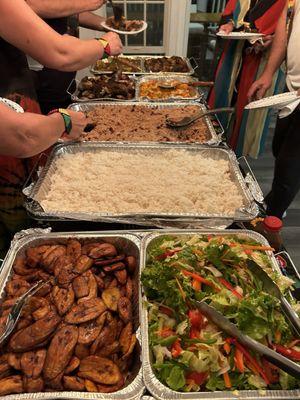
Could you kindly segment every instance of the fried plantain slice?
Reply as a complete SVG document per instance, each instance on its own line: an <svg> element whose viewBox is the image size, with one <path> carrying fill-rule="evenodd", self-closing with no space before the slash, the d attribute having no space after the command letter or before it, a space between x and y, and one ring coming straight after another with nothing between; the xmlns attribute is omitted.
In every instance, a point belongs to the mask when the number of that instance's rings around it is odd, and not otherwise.
<svg viewBox="0 0 300 400"><path fill-rule="evenodd" d="M78 339L78 328L72 325L68 325L63 327L57 331L52 339L47 352L43 373L44 377L47 382L52 380L65 370L71 359Z"/></svg>
<svg viewBox="0 0 300 400"><path fill-rule="evenodd" d="M125 269L118 271L114 272L114 274L116 278L121 285L125 285L127 281L127 273L126 269Z"/></svg>
<svg viewBox="0 0 300 400"><path fill-rule="evenodd" d="M26 352L22 354L21 360L20 362L21 368L24 374L29 378L31 378L36 379L41 373L44 366L47 351L44 349L38 349L40 350Z"/></svg>
<svg viewBox="0 0 300 400"><path fill-rule="evenodd" d="M122 320L125 324L132 320L132 305L130 301L127 297L121 297L118 302L118 309L119 315Z"/></svg>
<svg viewBox="0 0 300 400"><path fill-rule="evenodd" d="M132 353L134 349L137 342L137 339L135 334L134 333L131 337L131 339L129 347L127 350L127 352L122 356L122 360L124 360L128 359L128 358Z"/></svg>
<svg viewBox="0 0 300 400"><path fill-rule="evenodd" d="M76 297L76 298L80 298L88 296L89 293L88 278L85 274L82 274L75 278L72 283L74 292Z"/></svg>
<svg viewBox="0 0 300 400"><path fill-rule="evenodd" d="M97 385L92 381L88 379L85 379L84 381L85 387L88 392L97 392L98 390Z"/></svg>
<svg viewBox="0 0 300 400"><path fill-rule="evenodd" d="M60 322L60 317L56 313L52 312L44 318L43 318L24 328L16 332L11 338L9 342L9 346L12 351L17 352L23 352L31 350L45 342L54 331Z"/></svg>
<svg viewBox="0 0 300 400"><path fill-rule="evenodd" d="M80 302L85 302L90 299L98 297L97 296L98 292L98 288L96 280L93 273L89 270L84 273L87 279L88 291L88 295L78 300L78 304L82 303Z"/></svg>
<svg viewBox="0 0 300 400"><path fill-rule="evenodd" d="M42 392L44 389L44 381L41 376L35 379L33 378L29 378L25 376L24 375L23 380L24 391L28 393L33 393Z"/></svg>
<svg viewBox="0 0 300 400"><path fill-rule="evenodd" d="M114 245L113 245L109 243L101 243L96 246L92 247L88 252L88 256L89 256L94 259L106 258L113 257L117 256L117 251Z"/></svg>
<svg viewBox="0 0 300 400"><path fill-rule="evenodd" d="M63 376L63 372L62 372L53 379L46 382L45 381L47 388L53 389L50 391L60 391L64 389L62 380Z"/></svg>
<svg viewBox="0 0 300 400"><path fill-rule="evenodd" d="M101 331L97 338L96 339L92 344L90 348L90 354L93 355L106 344L110 343L112 342L111 337L111 332L108 326L105 326Z"/></svg>
<svg viewBox="0 0 300 400"><path fill-rule="evenodd" d="M114 341L113 343L106 345L105 345L97 350L95 354L95 355L103 357L108 357L118 352L120 348L120 345L118 341Z"/></svg>
<svg viewBox="0 0 300 400"><path fill-rule="evenodd" d="M125 259L125 254L122 254L110 259L99 260L95 261L95 265L98 267L110 265L110 264L114 264Z"/></svg>
<svg viewBox="0 0 300 400"><path fill-rule="evenodd" d="M96 383L104 384L109 385L114 385L120 380L121 374L117 365L110 360L106 358L97 356L89 356L81 361L78 376L91 380Z"/></svg>
<svg viewBox="0 0 300 400"><path fill-rule="evenodd" d="M17 278L19 279L14 279L10 281L6 284L5 290L7 295L13 297L19 297L23 294L30 288L30 285L25 279L21 278Z"/></svg>
<svg viewBox="0 0 300 400"><path fill-rule="evenodd" d="M77 369L79 367L80 363L80 359L78 357L74 356L71 359L64 372L64 375L67 375L71 373Z"/></svg>
<svg viewBox="0 0 300 400"><path fill-rule="evenodd" d="M90 344L96 340L104 326L106 318L106 312L105 312L101 315L95 320L90 321L86 323L81 324L79 327L79 332L78 343L85 344Z"/></svg>
<svg viewBox="0 0 300 400"><path fill-rule="evenodd" d="M76 239L69 239L67 243L66 254L72 258L73 260L77 260L81 255L81 252L82 248L80 242Z"/></svg>
<svg viewBox="0 0 300 400"><path fill-rule="evenodd" d="M54 267L54 274L56 278L58 286L65 286L70 284L77 275L77 273L74 269L73 264L73 262L70 256L64 256L60 257L56 259Z"/></svg>
<svg viewBox="0 0 300 400"><path fill-rule="evenodd" d="M40 263L42 257L45 252L51 251L52 247L53 246L47 245L40 245L42 246L33 247L29 248L26 250L27 264L29 267L34 268Z"/></svg>
<svg viewBox="0 0 300 400"><path fill-rule="evenodd" d="M66 254L66 247L62 245L53 245L50 250L45 252L42 256L40 262L41 265L49 272L53 272L55 265L56 260L61 257L64 257Z"/></svg>
<svg viewBox="0 0 300 400"><path fill-rule="evenodd" d="M102 291L105 287L105 285L103 280L99 275L95 275L94 273L94 277L96 281L98 288L98 292L99 290Z"/></svg>
<svg viewBox="0 0 300 400"><path fill-rule="evenodd" d="M132 322L128 322L126 326L123 329L120 335L119 340L121 347L121 348L123 355L127 353L130 347L132 339L132 335L133 327Z"/></svg>
<svg viewBox="0 0 300 400"><path fill-rule="evenodd" d="M133 275L137 267L137 261L135 257L133 256L127 256L124 261L128 270L128 272Z"/></svg>
<svg viewBox="0 0 300 400"><path fill-rule="evenodd" d="M88 345L81 344L77 343L77 344L74 351L76 357L80 359L80 360L84 358L85 358L90 355L90 350Z"/></svg>
<svg viewBox="0 0 300 400"><path fill-rule="evenodd" d="M109 288L104 290L101 296L104 302L107 307L108 308L113 311L117 311L118 309L118 302L121 296L120 290L119 289L115 287L116 288Z"/></svg>
<svg viewBox="0 0 300 400"><path fill-rule="evenodd" d="M60 316L62 316L68 312L70 310L74 303L75 299L75 294L73 290L72 284L70 284L65 288L61 288L57 286L54 286L51 293L51 297L52 301L56 307Z"/></svg>
<svg viewBox="0 0 300 400"><path fill-rule="evenodd" d="M15 353L10 352L7 356L8 356L7 361L9 365L13 368L17 370L21 370L21 361L22 353Z"/></svg>
<svg viewBox="0 0 300 400"><path fill-rule="evenodd" d="M109 385L97 384L98 391L102 393L112 393L120 390L124 387L125 381L124 376L123 378L122 374L118 382L114 385Z"/></svg>
<svg viewBox="0 0 300 400"><path fill-rule="evenodd" d="M63 384L65 389L73 391L84 391L86 387L85 388L85 383L84 379L80 378L76 376L63 376Z"/></svg>
<svg viewBox="0 0 300 400"><path fill-rule="evenodd" d="M76 273L81 274L85 272L91 268L93 264L93 260L89 257L85 255L81 255L76 262L74 269Z"/></svg>
<svg viewBox="0 0 300 400"><path fill-rule="evenodd" d="M0 356L0 378L3 378L9 375L11 371L11 366L9 362L8 361L8 354L5 354Z"/></svg>
<svg viewBox="0 0 300 400"><path fill-rule="evenodd" d="M0 395L2 396L10 394L16 394L24 392L22 378L20 375L14 375L1 379L0 380Z"/></svg>
<svg viewBox="0 0 300 400"><path fill-rule="evenodd" d="M127 277L126 288L126 297L130 300L132 300L133 292L133 283L131 278L129 277Z"/></svg>
<svg viewBox="0 0 300 400"><path fill-rule="evenodd" d="M102 300L98 298L94 298L88 300L85 302L73 306L70 311L65 317L65 322L72 324L80 324L94 319L101 315L106 309L106 306Z"/></svg>

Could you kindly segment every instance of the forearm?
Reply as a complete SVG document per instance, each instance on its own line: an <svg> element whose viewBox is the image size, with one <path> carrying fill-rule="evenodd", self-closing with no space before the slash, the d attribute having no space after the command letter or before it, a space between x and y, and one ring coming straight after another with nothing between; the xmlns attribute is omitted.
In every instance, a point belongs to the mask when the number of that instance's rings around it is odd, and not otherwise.
<svg viewBox="0 0 300 400"><path fill-rule="evenodd" d="M104 31L103 27L101 25L105 20L105 18L97 15L91 12L83 12L79 14L79 22L80 26L86 28L94 30L103 31Z"/></svg>
<svg viewBox="0 0 300 400"><path fill-rule="evenodd" d="M88 10L87 5L88 4L86 0L26 0L27 4L32 8L34 12L42 18L55 18L64 17L80 13Z"/></svg>
<svg viewBox="0 0 300 400"><path fill-rule="evenodd" d="M61 36L40 19L23 0L1 0L0 5L0 36L5 40L17 47L47 67L64 71L75 71L86 67L102 57L103 53L103 47L100 42L95 40L83 41L67 35ZM17 29L12 28L12 24L19 27Z"/></svg>
<svg viewBox="0 0 300 400"><path fill-rule="evenodd" d="M284 60L286 56L287 39L286 18L286 9L281 16L278 22L273 41L268 61L263 74L273 75L277 70L280 66Z"/></svg>
<svg viewBox="0 0 300 400"><path fill-rule="evenodd" d="M36 114L27 113L21 114L16 114L14 111L8 110L6 106L0 105L0 117L1 121L0 134L1 141L0 148L0 154L20 158L26 158L37 154L45 150L54 144L61 136L64 130L64 121L60 114L54 114L50 116L44 116Z"/></svg>

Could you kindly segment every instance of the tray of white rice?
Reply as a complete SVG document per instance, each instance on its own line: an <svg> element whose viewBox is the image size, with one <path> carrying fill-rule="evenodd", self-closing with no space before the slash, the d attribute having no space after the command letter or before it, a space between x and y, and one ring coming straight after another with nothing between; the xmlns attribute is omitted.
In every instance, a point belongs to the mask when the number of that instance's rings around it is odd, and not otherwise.
<svg viewBox="0 0 300 400"><path fill-rule="evenodd" d="M223 221L222 225L228 225L233 221L247 221L258 215L258 207L244 180L234 153L228 149L204 146L184 145L167 146L156 144L76 143L58 145L54 148L38 178L24 191L27 197L26 208L33 218L46 221L57 220L67 220L126 223L162 227L177 227L208 226L203 221Z"/></svg>

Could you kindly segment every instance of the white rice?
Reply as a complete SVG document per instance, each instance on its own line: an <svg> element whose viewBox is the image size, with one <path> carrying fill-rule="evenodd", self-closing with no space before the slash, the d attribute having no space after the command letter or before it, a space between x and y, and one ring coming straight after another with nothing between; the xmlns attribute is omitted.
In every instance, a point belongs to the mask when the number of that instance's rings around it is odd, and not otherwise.
<svg viewBox="0 0 300 400"><path fill-rule="evenodd" d="M216 160L202 156L198 154L180 150L169 150L162 154L147 154L137 151L133 153L107 151L105 152L68 154L60 157L56 162L55 171L51 176L50 190L38 199L46 212L62 211L77 212L138 213L142 212L167 213L203 213L232 215L236 209L243 206L243 200L237 186L231 179L228 162L224 160Z"/></svg>

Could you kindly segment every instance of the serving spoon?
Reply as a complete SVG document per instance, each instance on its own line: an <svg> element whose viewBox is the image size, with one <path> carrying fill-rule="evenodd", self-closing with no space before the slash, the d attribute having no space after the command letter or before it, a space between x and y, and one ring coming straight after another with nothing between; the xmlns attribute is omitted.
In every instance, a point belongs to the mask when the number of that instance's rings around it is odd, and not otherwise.
<svg viewBox="0 0 300 400"><path fill-rule="evenodd" d="M111 8L112 6L115 21L119 21L121 20L123 15L123 11L121 7L114 5L112 0L108 0L111 5Z"/></svg>
<svg viewBox="0 0 300 400"><path fill-rule="evenodd" d="M172 128L181 128L186 127L190 125L199 119L211 114L222 113L234 113L235 109L233 108L227 107L223 107L225 108L219 108L206 110L202 110L198 113L194 115L189 117L185 117L179 120L176 120L168 118L166 120L167 127L168 126Z"/></svg>
<svg viewBox="0 0 300 400"><path fill-rule="evenodd" d="M173 90L184 83L186 83L189 85L187 86L198 87L212 87L214 84L214 82L207 81L209 82L203 81L196 81L194 82L185 82L173 83L168 83L160 82L158 85L159 88L167 90Z"/></svg>

